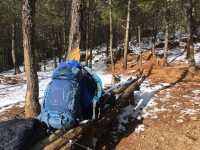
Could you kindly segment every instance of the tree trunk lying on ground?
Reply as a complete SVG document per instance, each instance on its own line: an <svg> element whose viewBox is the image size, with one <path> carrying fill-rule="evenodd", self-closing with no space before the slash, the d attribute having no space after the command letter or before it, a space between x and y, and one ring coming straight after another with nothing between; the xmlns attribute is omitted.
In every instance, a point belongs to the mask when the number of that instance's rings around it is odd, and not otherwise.
<svg viewBox="0 0 200 150"><path fill-rule="evenodd" d="M103 113L103 117L97 120L91 121L87 122L89 123L82 124L68 131L63 131L59 130L52 134L48 137L41 141L36 145L33 148L34 150L39 149L50 150L55 149L53 150L62 149L70 149L74 141L80 140L83 136L87 134L91 137L96 137L97 139L102 137L102 135L106 133L108 128L113 122L114 119L118 116L120 109L126 106L130 103L130 98L128 98L133 96L133 91L137 90L140 85L146 78L150 73L152 69L152 66L148 71L147 75L142 75L138 77L136 81L129 84L124 89L120 94L121 95L117 98L118 106L117 104L115 108L109 110L109 112ZM73 142L71 144L70 140L71 141Z"/></svg>
<svg viewBox="0 0 200 150"><path fill-rule="evenodd" d="M105 89L105 93L110 93L111 92L115 94L119 94L125 90L128 86L137 81L140 77L139 75L134 79L131 78L129 79L125 82L124 83L120 83L116 84L110 88L106 90Z"/></svg>

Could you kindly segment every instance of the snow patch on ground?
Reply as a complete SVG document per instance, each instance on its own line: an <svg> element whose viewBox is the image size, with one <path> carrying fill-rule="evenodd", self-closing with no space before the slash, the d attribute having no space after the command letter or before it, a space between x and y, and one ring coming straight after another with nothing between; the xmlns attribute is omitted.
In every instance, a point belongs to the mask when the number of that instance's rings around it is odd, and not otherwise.
<svg viewBox="0 0 200 150"><path fill-rule="evenodd" d="M193 94L200 94L200 90L195 90L191 92L195 93Z"/></svg>
<svg viewBox="0 0 200 150"><path fill-rule="evenodd" d="M8 86L10 85L5 85L0 87L0 112L1 112L9 108L10 108L15 105L19 105L23 107L24 105L25 96L26 92L26 83L21 83L23 84ZM39 86L39 95L40 103L44 93L46 87L50 81L51 80L51 76L52 72L50 71L46 72L38 72Z"/></svg>
<svg viewBox="0 0 200 150"><path fill-rule="evenodd" d="M200 51L196 53L195 56L195 61L197 66L200 67Z"/></svg>
<svg viewBox="0 0 200 150"><path fill-rule="evenodd" d="M135 133L139 133L144 131L145 127L143 124L141 124L137 126L135 130Z"/></svg>
<svg viewBox="0 0 200 150"><path fill-rule="evenodd" d="M0 112L2 112L14 106L24 107L24 103L26 91L27 86L25 82L24 82L13 85L3 84L0 85ZM40 104L44 93L44 92L47 86L51 79L52 70L54 69L54 61L52 60L50 61L48 61L46 65L46 71L44 71L44 70L38 72L39 88L39 96ZM5 71L0 74L1 75L8 77L16 77L16 76L17 75L13 75L14 71L14 69L10 69L12 70ZM17 77L23 79L25 76L25 75L26 74L22 73L18 75L17 76ZM20 66L21 71L23 71L23 66ZM41 68L43 69L43 67Z"/></svg>
<svg viewBox="0 0 200 150"><path fill-rule="evenodd" d="M129 121L130 118L132 120L137 119L141 119L141 117L146 117L151 116L151 118L157 118L157 116L155 114L158 112L166 111L168 109L162 108L158 109L160 108L154 107L158 104L153 101L153 96L157 93L155 92L159 91L162 87L170 85L167 83L162 83L158 85L152 86L151 87L149 81L144 81L141 85L139 91L135 91L134 94L136 105L137 106L130 105L126 107L122 110L122 112L118 117L118 131L122 132L126 130L126 125ZM149 106L150 107L153 107L154 109L150 111L148 111ZM136 132L141 131L143 131L143 129L141 130L138 129Z"/></svg>
<svg viewBox="0 0 200 150"><path fill-rule="evenodd" d="M199 112L200 110L200 109L192 109L186 108L188 109L181 110L181 113L187 115L193 115Z"/></svg>
<svg viewBox="0 0 200 150"><path fill-rule="evenodd" d="M175 62L179 62L188 63L188 60L186 58L187 53L185 52L183 48L173 48L175 49L171 49L168 54L168 62L170 63ZM200 46L199 48L200 43L195 43L197 44L194 44L196 52L195 50L195 59L196 65L200 67Z"/></svg>
<svg viewBox="0 0 200 150"><path fill-rule="evenodd" d="M173 48L175 49L170 50L168 54L168 61L169 63L178 62L185 62L186 61L187 63L186 58L186 52L184 52L184 49L177 48Z"/></svg>

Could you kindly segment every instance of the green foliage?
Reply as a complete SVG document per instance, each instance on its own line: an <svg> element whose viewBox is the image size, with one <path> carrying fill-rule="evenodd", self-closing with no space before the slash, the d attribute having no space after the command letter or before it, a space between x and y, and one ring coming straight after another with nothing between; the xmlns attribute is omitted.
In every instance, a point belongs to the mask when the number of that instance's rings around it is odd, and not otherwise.
<svg viewBox="0 0 200 150"><path fill-rule="evenodd" d="M20 20L21 18L21 0L0 0L0 23L5 23L9 22L11 23L17 20Z"/></svg>
<svg viewBox="0 0 200 150"><path fill-rule="evenodd" d="M121 0L113 0L112 2L112 6L108 6L110 5L109 4L103 1L99 0L98 2L97 0L97 12L99 8L100 18L102 22L102 24L109 24L109 11L110 7L112 8L112 18L114 26L118 21L119 23L120 19L124 18L126 15L126 11L127 7L126 9L127 3L126 5L125 1Z"/></svg>
<svg viewBox="0 0 200 150"><path fill-rule="evenodd" d="M185 31L186 24L185 19L182 8L183 0L132 0L131 3L130 32L130 37L136 36L137 32L137 26L141 27L142 36L152 36L153 32L165 31L165 18L169 26L169 31L172 33L178 30ZM60 44L63 44L64 18L64 2L67 2L67 22L65 26L66 32L70 31L69 30L70 17L71 5L71 0L36 0L35 28L36 32L35 37L35 46L39 52L43 53L43 49L49 49L46 51L51 51L54 45L55 40L52 36L53 31L61 35ZM85 15L89 13L93 18L92 12L93 14L95 11L95 23L90 23L91 28L94 27L95 27L95 37L90 37L92 42L94 40L96 45L97 44L105 43L108 38L109 14L109 10L111 6L112 10L113 27L114 37L114 42L118 42L116 45L121 41L123 41L124 35L125 34L124 29L126 25L127 9L128 0L112 0L112 5L109 7L108 0L82 0L83 3L90 2L93 6L95 3L95 7L89 8L83 11L86 11ZM4 48L6 47L10 49L11 45L11 24L17 23L17 42L16 46L19 51L21 56L22 52L22 47L21 20L21 4L22 0L0 0L0 49ZM200 4L199 0L194 0L194 21L196 26L200 25ZM86 16L83 16L81 24L84 26L87 18ZM94 30L91 29L91 35Z"/></svg>
<svg viewBox="0 0 200 150"><path fill-rule="evenodd" d="M36 24L42 25L45 26L59 26L63 25L64 9L63 4L63 0L38 0L36 4Z"/></svg>

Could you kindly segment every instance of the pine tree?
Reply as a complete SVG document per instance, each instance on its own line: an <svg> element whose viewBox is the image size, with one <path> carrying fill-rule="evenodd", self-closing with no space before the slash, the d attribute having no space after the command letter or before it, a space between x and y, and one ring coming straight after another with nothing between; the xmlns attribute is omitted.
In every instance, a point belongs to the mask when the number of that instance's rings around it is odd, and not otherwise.
<svg viewBox="0 0 200 150"><path fill-rule="evenodd" d="M38 96L39 91L38 82L38 78L36 68L35 56L34 49L34 42L33 44L34 36L34 25L35 5L35 0L23 0L22 3L22 23L23 39L24 59L25 68L27 80L27 88L25 100L25 116L28 117L36 117L40 111L40 108Z"/></svg>
<svg viewBox="0 0 200 150"><path fill-rule="evenodd" d="M80 29L80 10L81 0L72 0L71 13L71 22L69 34L68 50L65 55L66 60L68 56L68 55L72 49L79 48L81 35L80 31L79 27Z"/></svg>
<svg viewBox="0 0 200 150"><path fill-rule="evenodd" d="M112 49L113 43L113 28L112 13L112 0L109 0L109 47L111 59L112 71L113 76L115 73L115 67L113 55L113 47Z"/></svg>
<svg viewBox="0 0 200 150"><path fill-rule="evenodd" d="M192 73L193 72L197 69L196 68L194 54L193 37L194 27L193 20L194 22L193 15L193 4L192 0L184 0L183 2L184 10L186 18L186 24L188 36L187 45L187 56L189 65L189 69Z"/></svg>
<svg viewBox="0 0 200 150"><path fill-rule="evenodd" d="M127 58L128 50L128 46L129 40L128 42L129 38L129 33L130 19L130 10L131 0L128 0L127 10L127 14L126 27L125 35L124 42L124 60L123 65L124 69L127 69Z"/></svg>

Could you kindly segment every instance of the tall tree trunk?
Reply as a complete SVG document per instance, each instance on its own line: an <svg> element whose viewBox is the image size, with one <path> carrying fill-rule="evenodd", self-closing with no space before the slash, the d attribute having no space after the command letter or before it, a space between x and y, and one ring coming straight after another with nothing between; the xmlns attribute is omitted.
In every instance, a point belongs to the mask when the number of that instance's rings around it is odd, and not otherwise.
<svg viewBox="0 0 200 150"><path fill-rule="evenodd" d="M25 102L25 116L28 117L36 117L40 111L40 108L38 96L39 91L38 82L38 78L36 70L34 49L33 45L34 45L33 41L34 33L34 24L35 4L35 0L23 0L22 3L22 22L23 40L24 58L25 68L27 80L27 88Z"/></svg>
<svg viewBox="0 0 200 150"><path fill-rule="evenodd" d="M14 74L18 74L21 73L18 63L16 53L16 44L15 46L16 42L16 25L14 22L12 25L12 59L14 67L15 72L14 73Z"/></svg>
<svg viewBox="0 0 200 150"><path fill-rule="evenodd" d="M129 36L129 32L130 18L130 10L131 0L128 0L127 16L126 27L125 35L124 44L124 61L123 65L124 69L127 69L127 60L128 48L128 44L129 40L128 42Z"/></svg>
<svg viewBox="0 0 200 150"><path fill-rule="evenodd" d="M165 29L165 40L164 51L164 55L163 66L167 66L168 64L167 60L168 56L168 45L169 31L169 19L168 21L169 14L168 1L166 1L165 4L165 9L164 7L165 11L164 21Z"/></svg>
<svg viewBox="0 0 200 150"><path fill-rule="evenodd" d="M57 62L56 53L57 49L55 48L53 49L53 53L54 57L53 55L54 61L54 68L58 67L57 66Z"/></svg>
<svg viewBox="0 0 200 150"><path fill-rule="evenodd" d="M113 43L113 36L112 21L112 0L109 0L109 7L110 5L109 14L109 30L110 28L109 33L109 47L111 59L112 71L113 76L115 73L115 66L113 56L113 51L112 47Z"/></svg>
<svg viewBox="0 0 200 150"><path fill-rule="evenodd" d="M141 73L142 71L142 55L141 42L141 30L139 25L138 28L138 40L140 52L139 57L139 69Z"/></svg>
<svg viewBox="0 0 200 150"><path fill-rule="evenodd" d="M96 0L90 0L90 7L91 5L90 9L92 10L91 16L91 20L90 18L91 22L90 24L91 24L90 30L91 28L90 41L90 68L92 68L92 63L93 55L93 51L92 51L95 46L95 19L96 15L95 17L96 9Z"/></svg>
<svg viewBox="0 0 200 150"><path fill-rule="evenodd" d="M62 54L63 50L62 43L62 33L60 32L57 33L57 37L58 43L57 42L58 46L58 51L59 63L61 63L62 59Z"/></svg>
<svg viewBox="0 0 200 150"><path fill-rule="evenodd" d="M56 59L57 53L57 49L56 36L56 30L52 24L51 30L51 34L50 35L51 39L50 37L52 44L53 49L52 47L53 53L54 67L55 69L57 66L57 57Z"/></svg>
<svg viewBox="0 0 200 150"><path fill-rule="evenodd" d="M43 56L43 65L44 71L46 71L47 59L46 61L47 55L46 48L44 48L43 51L44 51Z"/></svg>
<svg viewBox="0 0 200 150"><path fill-rule="evenodd" d="M87 27L86 32L86 53L85 58L86 66L88 66L88 59L90 55L89 54L89 38L88 40L89 36L88 23L87 23L86 27L87 25L86 29Z"/></svg>
<svg viewBox="0 0 200 150"><path fill-rule="evenodd" d="M169 27L167 22L166 21L165 30L165 39L164 52L164 59L163 66L167 66L168 64L167 60L168 56L168 44L169 30L168 32L169 28L168 30Z"/></svg>
<svg viewBox="0 0 200 150"><path fill-rule="evenodd" d="M153 31L152 44L152 48L153 60L156 60L155 46L156 44L156 37L158 30L157 19L157 15L158 14L154 13L153 18Z"/></svg>
<svg viewBox="0 0 200 150"><path fill-rule="evenodd" d="M87 0L86 3L86 11L87 9L86 14L86 34L85 32L86 38L85 36L86 40L85 38L86 42L85 40L86 52L86 61L85 59L86 62L87 67L88 65L88 58L90 58L89 51L89 21L90 23L89 19L90 21L89 10L89 2L91 1Z"/></svg>
<svg viewBox="0 0 200 150"><path fill-rule="evenodd" d="M63 41L63 47L65 54L67 51L67 0L63 0L64 8L64 28Z"/></svg>
<svg viewBox="0 0 200 150"><path fill-rule="evenodd" d="M109 55L109 30L110 29L106 28L108 26L105 27L106 29L105 33L106 31L106 39L105 37L106 41L106 55L108 59Z"/></svg>
<svg viewBox="0 0 200 150"><path fill-rule="evenodd" d="M183 1L184 3L184 7L186 18L187 25L186 23L187 28L187 32L189 35L187 42L187 52L189 67L190 71L192 71L192 72L196 70L195 60L194 55L193 38L193 13L192 15L193 8L193 4L192 0L185 0Z"/></svg>
<svg viewBox="0 0 200 150"><path fill-rule="evenodd" d="M55 45L54 58L54 65L56 69L57 65L57 55L58 55L60 50L59 47L59 43L58 34L56 30L55 29L54 35Z"/></svg>
<svg viewBox="0 0 200 150"><path fill-rule="evenodd" d="M79 30L80 24L79 26L80 22L80 10L81 0L72 0L71 15L71 21L69 34L68 51L66 53L65 58L68 59L68 55L71 51L72 50L78 48L79 48L81 36L80 29Z"/></svg>

